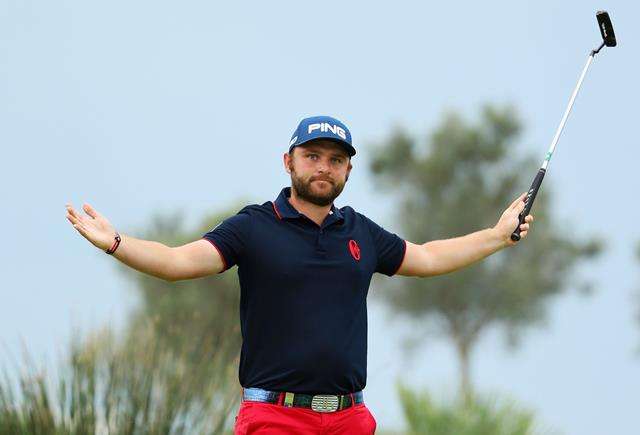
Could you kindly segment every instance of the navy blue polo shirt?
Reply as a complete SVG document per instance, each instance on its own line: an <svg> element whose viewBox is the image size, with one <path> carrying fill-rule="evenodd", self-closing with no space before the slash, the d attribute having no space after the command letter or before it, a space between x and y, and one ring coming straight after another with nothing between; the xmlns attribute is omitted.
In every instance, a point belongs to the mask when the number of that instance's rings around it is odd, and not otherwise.
<svg viewBox="0 0 640 435"><path fill-rule="evenodd" d="M364 389L366 382L367 343L367 318L366 299L373 272L379 272L390 276L395 274L402 263L406 249L405 240L387 231L362 214L348 206L337 209L333 204L321 227L297 210L288 202L291 187L284 187L275 201L248 205L202 236L212 243L222 256L225 270L237 265L241 291L240 312L242 343L239 373L240 384L245 388L258 387L270 390L312 394L346 394Z"/></svg>

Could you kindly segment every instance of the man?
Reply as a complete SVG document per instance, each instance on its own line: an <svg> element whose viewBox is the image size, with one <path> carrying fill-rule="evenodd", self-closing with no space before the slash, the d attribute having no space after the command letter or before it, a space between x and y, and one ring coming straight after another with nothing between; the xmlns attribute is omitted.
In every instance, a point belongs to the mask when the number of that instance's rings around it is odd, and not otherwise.
<svg viewBox="0 0 640 435"><path fill-rule="evenodd" d="M351 157L356 153L348 127L335 118L320 116L303 119L295 130L283 159L285 169L291 176L291 186L283 188L275 200L247 206L205 234L200 240L175 248L117 233L108 220L86 203L83 207L88 216L81 216L68 204L67 218L80 233L92 243L135 269L169 281L191 279L222 272L237 264L241 290L240 313L243 340L239 370L243 399L235 424L235 434L373 434L376 427L375 419L364 403L362 391L366 383L367 324L366 298L373 273L425 277L451 272L475 262L503 248L514 245L510 236L524 207L524 193L506 209L495 226L461 237L418 244L403 240L347 205L337 209L333 203L342 191L352 168ZM533 217L527 215L520 238L525 239Z"/></svg>

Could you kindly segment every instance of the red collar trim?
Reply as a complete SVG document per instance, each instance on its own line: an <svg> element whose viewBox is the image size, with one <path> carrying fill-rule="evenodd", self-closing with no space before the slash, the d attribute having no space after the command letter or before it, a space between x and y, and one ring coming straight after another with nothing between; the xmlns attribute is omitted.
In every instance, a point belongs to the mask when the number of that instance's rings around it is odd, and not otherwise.
<svg viewBox="0 0 640 435"><path fill-rule="evenodd" d="M272 201L272 206L276 215L279 220L282 220L282 218L275 204L276 203Z"/></svg>

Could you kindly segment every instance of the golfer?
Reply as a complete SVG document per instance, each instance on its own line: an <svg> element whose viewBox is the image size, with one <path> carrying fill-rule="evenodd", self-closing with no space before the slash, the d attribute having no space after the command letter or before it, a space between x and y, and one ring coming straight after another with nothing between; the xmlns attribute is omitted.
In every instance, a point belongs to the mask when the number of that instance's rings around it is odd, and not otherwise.
<svg viewBox="0 0 640 435"><path fill-rule="evenodd" d="M348 206L337 208L333 202L341 193L352 169L351 159L356 153L348 127L336 119L325 115L302 119L297 127L283 156L284 169L291 175L291 186L283 188L273 201L249 205L223 221L196 241L177 247L169 247L157 242L142 240L117 232L110 222L87 203L82 206L87 215L82 215L67 204L67 217L77 231L94 245L136 270L172 282L220 273L237 265L240 285L240 320L243 339L239 367L239 380L243 390L243 398L235 422L235 434L374 434L376 421L364 402L363 393L366 383L367 341L367 321L366 298L373 273L425 277L452 272L515 244L509 237L518 224L518 215L524 208L524 194L514 200L502 214L495 226L460 237L417 244L402 239ZM525 238L533 218L530 214L521 226L521 238Z"/></svg>

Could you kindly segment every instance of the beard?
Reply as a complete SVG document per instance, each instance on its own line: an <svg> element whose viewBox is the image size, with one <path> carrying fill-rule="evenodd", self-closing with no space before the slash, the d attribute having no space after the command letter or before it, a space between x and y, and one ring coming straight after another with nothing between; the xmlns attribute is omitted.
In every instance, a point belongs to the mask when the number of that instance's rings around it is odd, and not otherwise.
<svg viewBox="0 0 640 435"><path fill-rule="evenodd" d="M329 177L323 176L310 178L308 181L298 176L291 164L289 168L291 172L291 184L298 197L308 202L318 206L326 206L332 204L333 202L343 190L347 180L348 180L348 174L343 182L339 182ZM325 180L332 187L328 189L324 188L321 191L316 187L311 184L318 180Z"/></svg>

